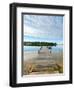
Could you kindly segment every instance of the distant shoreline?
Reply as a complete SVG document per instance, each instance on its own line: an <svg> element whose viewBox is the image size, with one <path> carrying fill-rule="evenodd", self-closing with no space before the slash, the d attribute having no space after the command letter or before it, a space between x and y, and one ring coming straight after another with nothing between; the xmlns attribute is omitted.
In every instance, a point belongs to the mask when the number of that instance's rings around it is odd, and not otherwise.
<svg viewBox="0 0 74 90"><path fill-rule="evenodd" d="M27 42L23 42L23 45L28 46L56 46L57 44L58 43L50 42L29 42L25 41Z"/></svg>

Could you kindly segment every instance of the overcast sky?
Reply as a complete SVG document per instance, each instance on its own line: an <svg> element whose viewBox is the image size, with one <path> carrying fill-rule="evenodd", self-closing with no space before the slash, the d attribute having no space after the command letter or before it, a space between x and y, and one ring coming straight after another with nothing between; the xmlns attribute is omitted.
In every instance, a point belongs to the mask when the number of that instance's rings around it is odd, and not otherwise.
<svg viewBox="0 0 74 90"><path fill-rule="evenodd" d="M48 15L50 16L38 15L24 15L23 18L24 22L23 20L24 32L24 41L38 41L42 42L40 41L51 42L55 42L60 43L61 42L62 44L63 40L63 16L54 16Z"/></svg>

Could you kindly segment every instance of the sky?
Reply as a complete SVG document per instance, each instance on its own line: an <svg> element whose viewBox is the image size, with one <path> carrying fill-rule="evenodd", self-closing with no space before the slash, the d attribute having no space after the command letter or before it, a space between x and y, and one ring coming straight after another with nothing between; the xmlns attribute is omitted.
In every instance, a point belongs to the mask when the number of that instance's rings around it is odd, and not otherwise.
<svg viewBox="0 0 74 90"><path fill-rule="evenodd" d="M24 41L32 41L30 42L35 41L42 42L40 41L45 42L50 42L63 43L63 17L65 16L61 16L49 15L26 15L24 14L23 18L23 22L24 36L23 34Z"/></svg>

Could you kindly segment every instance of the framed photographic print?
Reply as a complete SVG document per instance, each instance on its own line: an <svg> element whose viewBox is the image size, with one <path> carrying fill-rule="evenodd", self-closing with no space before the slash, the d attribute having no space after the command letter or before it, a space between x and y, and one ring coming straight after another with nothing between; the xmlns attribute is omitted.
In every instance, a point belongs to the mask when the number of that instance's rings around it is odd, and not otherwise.
<svg viewBox="0 0 74 90"><path fill-rule="evenodd" d="M17 3L13 3L11 4L10 5L10 86L14 87L29 86L49 85L62 84L71 84L72 82L72 7L70 6L64 6L50 5L32 4Z"/></svg>

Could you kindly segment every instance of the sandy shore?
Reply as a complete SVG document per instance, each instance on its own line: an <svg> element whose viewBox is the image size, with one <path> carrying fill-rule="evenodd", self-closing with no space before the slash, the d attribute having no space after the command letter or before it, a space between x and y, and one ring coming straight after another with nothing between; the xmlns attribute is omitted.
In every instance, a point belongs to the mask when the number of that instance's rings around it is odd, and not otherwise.
<svg viewBox="0 0 74 90"><path fill-rule="evenodd" d="M63 53L62 52L58 53L53 52L50 54L51 53L46 54L48 53L42 53L38 54L38 52L24 52L23 68L23 75L39 74L44 74L57 73L58 72L59 73L63 73Z"/></svg>

